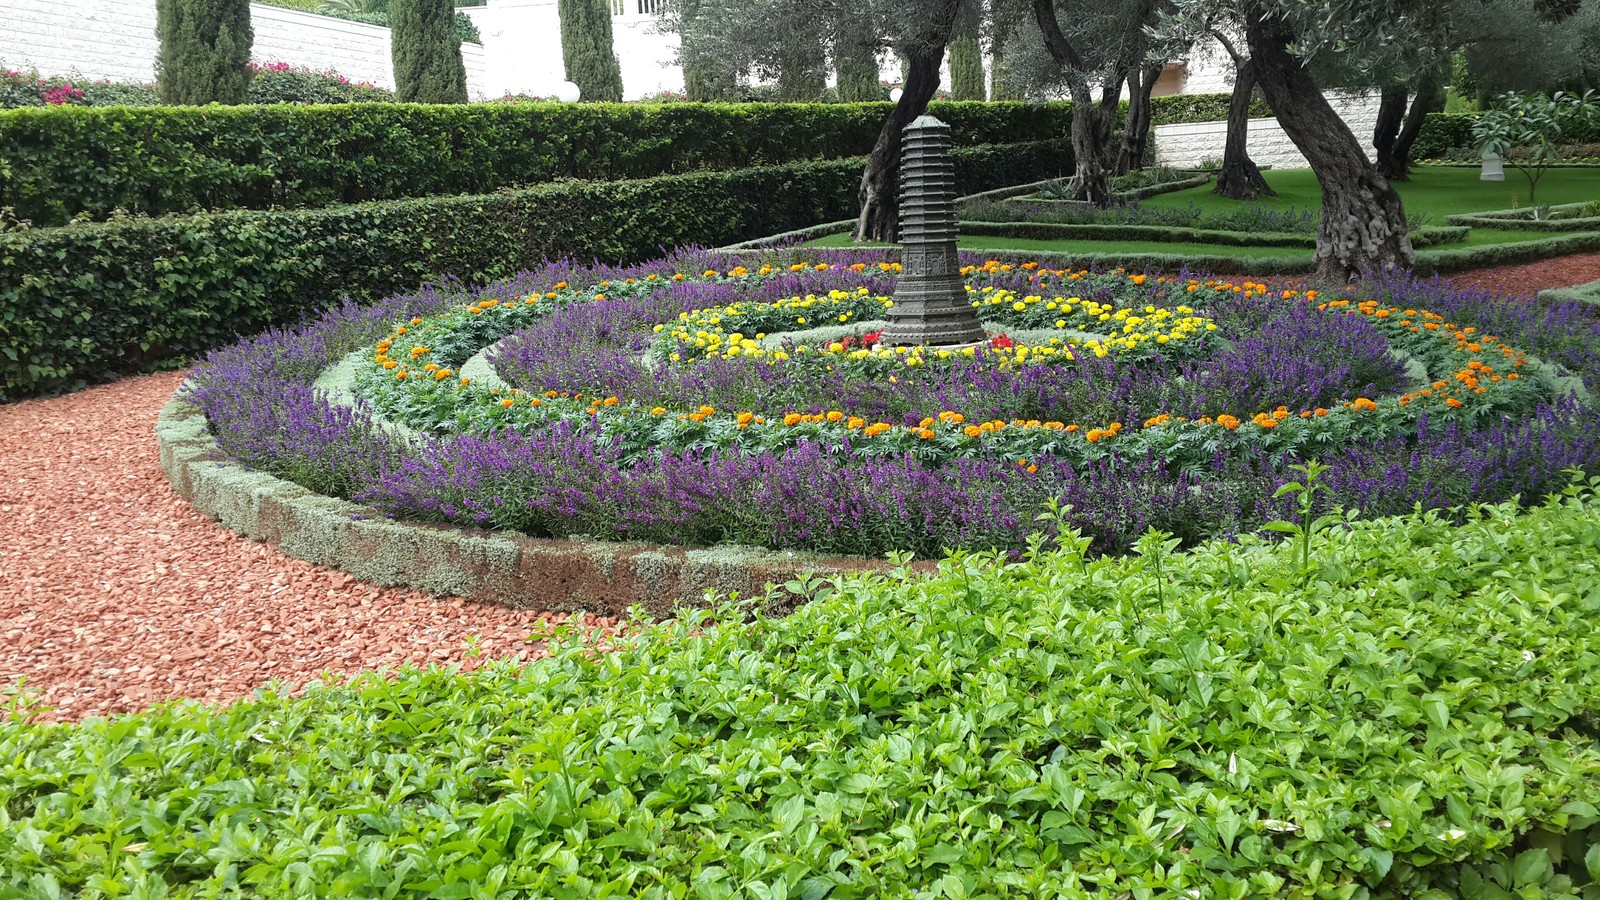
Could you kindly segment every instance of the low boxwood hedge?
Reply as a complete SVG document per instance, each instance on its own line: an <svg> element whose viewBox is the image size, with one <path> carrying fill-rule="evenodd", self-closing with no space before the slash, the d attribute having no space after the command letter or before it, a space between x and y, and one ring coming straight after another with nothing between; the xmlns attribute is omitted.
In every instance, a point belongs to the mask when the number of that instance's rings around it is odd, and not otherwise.
<svg viewBox="0 0 1600 900"><path fill-rule="evenodd" d="M1509 505L1354 523L1315 534L1303 559L1298 541L1271 547L1249 536L1180 554L1152 533L1131 558L1090 560L1071 549L1014 563L993 554L951 556L930 579L905 572L786 586L814 600L784 620L732 605L638 632L607 653L571 629L553 634L550 659L467 671L407 669L211 709L192 703L73 726L12 722L0 731L0 896L323 897L1053 897L1591 898L1600 887L1600 591L1600 500L1576 487L1522 515Z"/></svg>
<svg viewBox="0 0 1600 900"><path fill-rule="evenodd" d="M1572 203L1549 207L1550 216L1540 219L1534 219L1535 210L1527 208L1498 210L1452 215L1445 218L1448 224L1458 226L1521 230L1545 232L1579 232L1600 230L1600 215L1592 214L1600 205L1592 203Z"/></svg>
<svg viewBox="0 0 1600 900"><path fill-rule="evenodd" d="M441 276L487 281L560 256L630 263L680 245L721 245L854 215L863 158L614 182L562 182L491 194L376 202L292 211L234 211L173 218L139 218L0 232L0 398L58 390L197 354L271 324L288 321L347 297L370 299ZM1070 150L1058 142L961 148L955 151L959 187L968 193L1055 176L1070 168Z"/></svg>

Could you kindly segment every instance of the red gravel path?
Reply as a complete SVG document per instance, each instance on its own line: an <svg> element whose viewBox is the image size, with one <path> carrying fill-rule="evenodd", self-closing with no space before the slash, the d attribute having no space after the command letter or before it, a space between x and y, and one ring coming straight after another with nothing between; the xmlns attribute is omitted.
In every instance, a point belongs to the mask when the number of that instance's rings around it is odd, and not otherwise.
<svg viewBox="0 0 1600 900"><path fill-rule="evenodd" d="M1472 286L1510 295L1523 295L1546 289L1564 287L1600 280L1600 252L1593 252L1522 264L1475 270L1459 273L1450 278L1458 286Z"/></svg>
<svg viewBox="0 0 1600 900"><path fill-rule="evenodd" d="M276 679L297 686L325 671L341 674L400 663L464 663L513 654L528 657L544 652L523 640L540 625L540 614L372 586L337 571L312 566L230 532L197 513L171 489L160 469L153 422L184 376L180 372L130 378L63 397L0 406L0 557L0 689L20 678L64 719L138 709L172 696L231 702ZM482 654L477 660L464 654L469 637L477 636Z"/></svg>
<svg viewBox="0 0 1600 900"><path fill-rule="evenodd" d="M535 657L544 649L523 639L555 616L371 586L336 571L310 565L232 533L199 514L173 492L159 468L153 427L157 413L182 382L182 372L130 378L60 398L0 404L0 531L0 687L24 677L27 688L56 709L47 717L65 719L139 709L173 696L224 702L244 697L273 680L297 686L325 672L340 674L403 663L460 662L466 667L499 656ZM1600 252L1462 274L1454 281L1517 295L1600 279ZM481 657L466 656L467 641L476 636ZM586 617L585 624L609 627L613 622Z"/></svg>

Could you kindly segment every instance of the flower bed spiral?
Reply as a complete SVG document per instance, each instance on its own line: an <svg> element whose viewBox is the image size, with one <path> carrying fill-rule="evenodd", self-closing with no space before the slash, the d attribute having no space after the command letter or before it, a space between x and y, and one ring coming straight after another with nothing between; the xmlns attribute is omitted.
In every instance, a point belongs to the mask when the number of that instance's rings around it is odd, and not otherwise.
<svg viewBox="0 0 1600 900"><path fill-rule="evenodd" d="M891 306L898 266L879 253L838 251L729 267L727 257L688 252L627 270L558 265L476 291L430 289L367 307L345 306L300 329L276 331L216 353L195 371L184 397L202 410L220 450L240 464L368 507L378 516L556 538L573 536L691 546L728 545L875 558L894 551L1023 550L1047 507L1104 553L1123 552L1152 527L1188 542L1255 531L1289 511L1277 488L1299 476L1289 467L1313 457L1328 465L1320 502L1369 516L1540 493L1567 481L1566 470L1600 471L1600 431L1592 393L1600 388L1600 318L1581 304L1531 306L1398 276L1372 281L1360 296L1272 289L1255 282L1063 269L964 257L966 286L990 339L967 349L883 347L875 339Z"/></svg>

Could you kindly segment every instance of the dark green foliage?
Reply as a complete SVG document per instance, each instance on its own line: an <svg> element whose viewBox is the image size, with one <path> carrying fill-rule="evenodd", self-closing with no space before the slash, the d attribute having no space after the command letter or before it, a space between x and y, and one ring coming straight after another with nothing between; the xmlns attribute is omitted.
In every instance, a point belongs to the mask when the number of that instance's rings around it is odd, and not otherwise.
<svg viewBox="0 0 1600 900"><path fill-rule="evenodd" d="M620 66L614 51L610 6L607 0L558 0L563 58L567 80L579 86L582 101L618 101L622 100L623 88Z"/></svg>
<svg viewBox="0 0 1600 900"><path fill-rule="evenodd" d="M786 585L813 601L780 620L732 604L639 631L605 653L578 627L553 632L549 659L365 675L216 708L175 704L125 717L63 726L15 722L0 730L0 798L10 827L0 831L0 893L87 896L103 884L136 896L643 896L832 898L1365 898L1371 900L1593 897L1600 884L1600 666L1599 500L1577 487L1523 513L1511 504L1354 523L1315 536L1309 580L1296 547L1247 537L1176 554L1154 533L1134 557L1090 560L1071 549L1012 563L999 554L953 554L930 576L906 572ZM499 885L476 895L447 885Z"/></svg>
<svg viewBox="0 0 1600 900"><path fill-rule="evenodd" d="M1480 116L1473 114L1459 114L1431 113L1425 118L1412 155L1417 159L1426 159L1438 157L1460 150L1473 150L1477 147L1472 128ZM1600 142L1600 122L1574 125L1563 138L1574 144L1580 144Z"/></svg>
<svg viewBox="0 0 1600 900"><path fill-rule="evenodd" d="M838 99L844 103L879 102L887 99L887 92L880 79L880 70L876 48L856 42L845 41L835 45L837 86Z"/></svg>
<svg viewBox="0 0 1600 900"><path fill-rule="evenodd" d="M888 109L887 104L767 106L676 103L653 105L478 104L435 107L381 104L310 107L277 106L230 109L23 109L0 112L0 154L11 170L0 181L0 203L38 226L63 224L82 212L99 219L118 209L155 215L210 209L321 206L333 203L443 194L482 193L561 178L624 179L868 154ZM1064 133L1071 111L1065 104L938 104L930 111L951 124L957 146L994 141L1042 141Z"/></svg>
<svg viewBox="0 0 1600 900"><path fill-rule="evenodd" d="M863 158L849 159L608 183L566 182L492 194L367 203L304 211L212 213L173 219L136 219L0 232L0 398L58 390L194 355L270 324L288 321L347 296L369 300L444 274L474 280L505 276L553 257L620 262L651 258L664 247L721 245L853 216ZM957 180L964 194L1055 175L1064 153L1059 143L1042 143L957 149Z"/></svg>
<svg viewBox="0 0 1600 900"><path fill-rule="evenodd" d="M203 105L209 103L239 104L246 102L250 76L248 68L253 38L248 0L157 0L157 32L160 42L157 63L159 89L164 102L182 105Z"/></svg>
<svg viewBox="0 0 1600 900"><path fill-rule="evenodd" d="M391 34L391 50L396 87L396 98L403 102L440 104L447 103L465 103L468 99L466 75L454 22L455 14L451 0L392 0L389 11Z"/></svg>
<svg viewBox="0 0 1600 900"><path fill-rule="evenodd" d="M782 43L782 52L778 61L776 84L776 99L780 102L815 102L821 99L826 91L826 62L824 49L820 40L810 35L794 35Z"/></svg>
<svg viewBox="0 0 1600 900"><path fill-rule="evenodd" d="M983 101L987 98L986 83L979 32L981 17L980 3L966 2L961 5L949 46L949 66L951 82L951 99L955 101Z"/></svg>

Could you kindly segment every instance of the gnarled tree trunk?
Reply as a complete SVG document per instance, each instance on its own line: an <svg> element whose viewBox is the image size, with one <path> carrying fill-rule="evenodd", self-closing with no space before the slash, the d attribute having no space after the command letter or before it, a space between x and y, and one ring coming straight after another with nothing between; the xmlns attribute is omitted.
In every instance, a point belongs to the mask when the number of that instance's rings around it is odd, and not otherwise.
<svg viewBox="0 0 1600 900"><path fill-rule="evenodd" d="M1137 70L1129 82L1130 97L1122 144L1116 166L1116 174L1124 174L1144 166L1152 117L1151 94L1163 70L1164 65L1147 65Z"/></svg>
<svg viewBox="0 0 1600 900"><path fill-rule="evenodd" d="M1401 198L1368 158L1353 133L1334 110L1302 63L1287 51L1293 35L1286 32L1280 22L1254 19L1246 32L1251 56L1262 90L1287 135L1309 162L1321 185L1322 211L1316 254L1318 276L1349 281L1369 271L1411 267L1415 260Z"/></svg>
<svg viewBox="0 0 1600 900"><path fill-rule="evenodd" d="M1236 65L1236 76L1230 101L1223 159L1213 193L1227 198L1239 200L1253 200L1265 196L1276 196L1276 192L1266 182L1259 168L1248 155L1248 134L1251 103L1256 83L1255 67L1251 60L1241 60Z"/></svg>
<svg viewBox="0 0 1600 900"><path fill-rule="evenodd" d="M1110 183L1113 161L1108 158L1115 125L1115 104L1108 109L1104 104L1096 103L1087 85L1075 81L1070 88L1073 103L1070 136L1074 156L1075 172L1070 198L1074 200L1091 203L1097 206L1108 206L1111 201Z"/></svg>
<svg viewBox="0 0 1600 900"><path fill-rule="evenodd" d="M1373 144L1376 151L1378 172L1389 180L1403 180L1407 177L1408 167L1396 157L1396 147L1400 129L1404 120L1410 93L1406 85L1388 85L1382 90L1380 104L1374 127Z"/></svg>
<svg viewBox="0 0 1600 900"><path fill-rule="evenodd" d="M1408 113L1396 139L1393 152L1394 161L1398 171L1397 180L1407 180L1413 157L1413 150L1427 115L1438 109L1442 109L1444 101L1442 88L1438 78L1431 76L1424 79L1419 86Z"/></svg>

